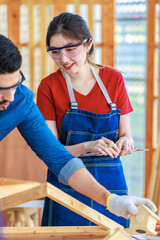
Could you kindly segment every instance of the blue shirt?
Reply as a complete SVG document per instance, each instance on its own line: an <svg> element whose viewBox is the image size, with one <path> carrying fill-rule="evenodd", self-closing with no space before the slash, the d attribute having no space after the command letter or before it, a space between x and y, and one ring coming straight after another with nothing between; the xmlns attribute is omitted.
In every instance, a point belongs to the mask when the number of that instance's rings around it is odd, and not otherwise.
<svg viewBox="0 0 160 240"><path fill-rule="evenodd" d="M17 89L15 94L15 98L13 102L11 102L7 109L3 111L0 111L0 141L15 128L17 127L19 131L29 145L39 158L43 160L48 167L58 178L59 182L67 185L67 180L76 170L80 168L85 167L81 159L75 157L70 153L66 149L52 133L48 127L44 119L37 106L33 100L34 95L28 88L21 84Z"/></svg>

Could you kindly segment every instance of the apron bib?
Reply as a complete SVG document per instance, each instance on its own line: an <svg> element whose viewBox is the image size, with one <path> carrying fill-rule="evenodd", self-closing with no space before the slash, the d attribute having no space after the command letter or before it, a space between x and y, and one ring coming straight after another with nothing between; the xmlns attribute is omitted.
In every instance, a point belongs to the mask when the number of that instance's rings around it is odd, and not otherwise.
<svg viewBox="0 0 160 240"><path fill-rule="evenodd" d="M115 142L118 140L118 134L120 114L120 110L116 109L116 105L112 103L100 77L92 66L90 66L97 81L111 109L110 113L98 114L78 109L78 103L76 103L69 75L65 73L65 77L71 101L71 109L67 109L67 110L60 126L60 142L64 145L72 145L88 141L93 141L105 137ZM115 193L119 195L126 195L128 191L120 157L114 158L107 156L90 156L81 158L87 169L99 183L109 190L111 193ZM42 222L42 226L80 226L95 225L95 224L75 213L50 199L46 198L43 214ZM110 212L102 205L79 193L68 186L59 183L57 178L49 169L48 171L47 181L59 188L63 191L87 205L115 221L125 227L129 227L129 221L121 217L118 217Z"/></svg>

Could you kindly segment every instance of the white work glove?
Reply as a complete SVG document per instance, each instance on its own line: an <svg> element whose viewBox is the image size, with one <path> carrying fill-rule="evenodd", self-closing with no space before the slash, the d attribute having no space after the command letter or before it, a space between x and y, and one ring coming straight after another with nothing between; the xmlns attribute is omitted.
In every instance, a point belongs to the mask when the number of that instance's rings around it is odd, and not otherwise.
<svg viewBox="0 0 160 240"><path fill-rule="evenodd" d="M124 217L125 218L129 218L131 214L134 215L136 215L138 212L138 208L137 208L139 205L143 204L149 208L154 212L158 211L154 203L150 200L146 198L142 198L133 196L120 196L115 194L111 194L107 199L107 209L114 214L118 216Z"/></svg>

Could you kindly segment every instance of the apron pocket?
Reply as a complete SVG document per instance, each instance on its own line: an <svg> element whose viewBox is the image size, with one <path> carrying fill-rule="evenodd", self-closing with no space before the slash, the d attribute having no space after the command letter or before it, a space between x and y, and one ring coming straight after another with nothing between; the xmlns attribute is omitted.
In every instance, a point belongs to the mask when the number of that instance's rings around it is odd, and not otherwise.
<svg viewBox="0 0 160 240"><path fill-rule="evenodd" d="M115 142L117 141L118 137L118 129L111 131L98 134L89 132L79 131L75 131L69 130L67 133L66 143L64 144L68 145L72 145L77 144L84 142L97 140L103 137L107 138Z"/></svg>

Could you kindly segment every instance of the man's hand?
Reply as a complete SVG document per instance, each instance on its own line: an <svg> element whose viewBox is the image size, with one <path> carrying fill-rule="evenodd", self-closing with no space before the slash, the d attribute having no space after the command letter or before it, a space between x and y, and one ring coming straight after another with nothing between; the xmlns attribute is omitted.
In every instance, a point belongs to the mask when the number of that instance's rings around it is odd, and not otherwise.
<svg viewBox="0 0 160 240"><path fill-rule="evenodd" d="M135 215L138 213L138 206L142 204L143 204L149 208L154 212L158 211L154 203L150 200L146 198L142 198L133 196L120 196L115 194L111 194L107 199L107 209L114 214L118 216L124 217L125 218L129 218L130 214Z"/></svg>

